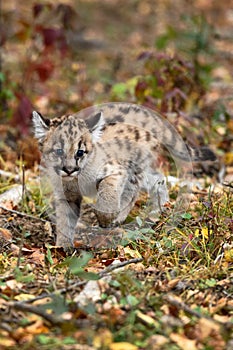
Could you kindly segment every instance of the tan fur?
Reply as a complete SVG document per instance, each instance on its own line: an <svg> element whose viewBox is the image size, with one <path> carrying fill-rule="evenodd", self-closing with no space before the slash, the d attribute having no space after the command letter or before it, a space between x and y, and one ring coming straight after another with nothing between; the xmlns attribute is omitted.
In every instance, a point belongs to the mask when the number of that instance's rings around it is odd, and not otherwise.
<svg viewBox="0 0 233 350"><path fill-rule="evenodd" d="M95 202L94 209L100 225L105 227L123 222L132 208L137 198L141 188L145 188L151 194L156 210L160 209L168 199L164 177L156 170L156 159L160 145L168 149L174 158L179 158L186 161L195 160L214 159L213 153L207 149L194 149L189 146L185 145L175 129L158 114L140 106L122 103L118 104L111 103L82 111L76 115L71 115L55 118L50 121L44 119L36 112L32 115L35 128L35 135L39 140L41 146L42 158L53 186L56 205L57 229L57 239L56 244L66 247L72 246L76 224L79 217L81 201L83 196L93 197Z"/></svg>

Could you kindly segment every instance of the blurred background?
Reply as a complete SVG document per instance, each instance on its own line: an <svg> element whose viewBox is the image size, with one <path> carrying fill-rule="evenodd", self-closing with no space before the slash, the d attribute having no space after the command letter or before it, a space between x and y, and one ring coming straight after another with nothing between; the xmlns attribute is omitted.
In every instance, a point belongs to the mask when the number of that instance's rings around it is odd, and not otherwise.
<svg viewBox="0 0 233 350"><path fill-rule="evenodd" d="M226 168L226 176L232 176L233 156L233 69L233 2L228 0L174 0L104 0L100 2L95 0L27 1L8 0L1 3L1 24L0 121L0 168L13 169L20 158L28 168L40 159L35 141L32 137L31 113L34 108L49 118L67 113L73 113L91 105L111 101L124 101L142 104L163 113L178 129L184 138L194 146L209 144L218 155L222 165Z"/></svg>

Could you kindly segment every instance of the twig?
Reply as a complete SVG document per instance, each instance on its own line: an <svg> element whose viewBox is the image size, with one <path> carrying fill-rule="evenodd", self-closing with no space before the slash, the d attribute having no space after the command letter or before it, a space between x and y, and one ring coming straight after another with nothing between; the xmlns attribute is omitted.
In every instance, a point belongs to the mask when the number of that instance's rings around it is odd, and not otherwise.
<svg viewBox="0 0 233 350"><path fill-rule="evenodd" d="M9 333L11 333L13 329L6 323L3 321L0 323L0 329L1 329L8 332Z"/></svg>
<svg viewBox="0 0 233 350"><path fill-rule="evenodd" d="M127 260L117 264L113 265L110 265L98 274L102 277L108 273L116 269L117 269L121 268L130 264L142 262L140 261L143 261L143 258L136 258L128 260Z"/></svg>
<svg viewBox="0 0 233 350"><path fill-rule="evenodd" d="M233 323L231 322L226 322L224 323L219 321L215 319L210 316L206 315L192 309L186 304L183 302L178 300L171 295L167 294L168 295L163 296L163 300L174 306L178 309L183 311L191 315L192 316L194 316L199 319L202 318L204 318L213 322L218 325L223 326L226 328L231 329L233 328Z"/></svg>
<svg viewBox="0 0 233 350"><path fill-rule="evenodd" d="M60 316L58 317L52 314L49 314L45 312L41 309L37 307L21 302L9 302L7 305L17 310L25 312L29 312L37 315L40 316L47 321L53 325L60 325L65 322L64 321Z"/></svg>
<svg viewBox="0 0 233 350"><path fill-rule="evenodd" d="M16 214L20 216L25 217L32 219L33 219L44 222L48 222L50 221L37 217L36 217L32 215L20 212L12 209L8 209L7 207L0 205L0 209L2 209L11 213Z"/></svg>
<svg viewBox="0 0 233 350"><path fill-rule="evenodd" d="M80 281L73 284L65 288L58 289L55 291L48 294L43 294L32 299L25 301L25 303L32 303L39 300L46 298L50 298L59 293L61 294L66 293L74 289L75 288L80 287L84 285L89 281L87 280L83 281ZM116 269L118 269L130 264L134 263L138 263L142 261L144 259L140 258L134 258L111 266L111 265L106 268L99 273L100 278L101 278L106 275L110 272Z"/></svg>
<svg viewBox="0 0 233 350"><path fill-rule="evenodd" d="M183 302L176 299L171 295L168 294L168 295L163 296L163 300L174 306L178 309L180 309L184 311L189 314L198 318L203 318L201 317L209 318L209 319L211 318L200 313L199 312L192 309L186 304Z"/></svg>
<svg viewBox="0 0 233 350"><path fill-rule="evenodd" d="M33 306L28 304L29 302L31 303L37 300L45 298L50 298L55 294L60 293L62 294L66 292L71 290L76 287L81 286L87 283L89 281L80 281L70 286L56 291L49 294L43 295L32 299L27 301L28 302L12 302L6 303L7 305L8 306L21 311L25 312L29 312L37 315L40 316L51 324L57 326L64 324L65 320L63 320L60 316L56 316L52 314L49 314L44 311L38 307ZM116 269L121 268L129 264L141 262L144 259L140 258L134 258L136 259L127 260L112 266L109 266L101 272L99 274L100 278Z"/></svg>

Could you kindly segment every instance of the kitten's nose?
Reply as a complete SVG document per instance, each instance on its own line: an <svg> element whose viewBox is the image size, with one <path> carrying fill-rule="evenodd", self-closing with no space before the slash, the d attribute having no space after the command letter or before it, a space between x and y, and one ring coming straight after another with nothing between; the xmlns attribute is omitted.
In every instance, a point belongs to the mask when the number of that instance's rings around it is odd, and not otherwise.
<svg viewBox="0 0 233 350"><path fill-rule="evenodd" d="M79 169L78 167L68 166L63 166L62 170L66 173L68 174L66 175L71 175L73 173L78 171Z"/></svg>

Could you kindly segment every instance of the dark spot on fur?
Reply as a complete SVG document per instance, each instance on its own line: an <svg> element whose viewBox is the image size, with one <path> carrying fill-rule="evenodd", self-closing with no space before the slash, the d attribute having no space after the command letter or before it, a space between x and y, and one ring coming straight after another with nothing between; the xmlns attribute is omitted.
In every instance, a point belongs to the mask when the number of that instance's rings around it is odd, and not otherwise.
<svg viewBox="0 0 233 350"><path fill-rule="evenodd" d="M137 113L141 112L141 108L137 107L139 106L136 106L132 107L135 113Z"/></svg>
<svg viewBox="0 0 233 350"><path fill-rule="evenodd" d="M135 141L138 141L140 138L140 134L138 129L135 129Z"/></svg>
<svg viewBox="0 0 233 350"><path fill-rule="evenodd" d="M116 141L117 146L119 146L119 148L122 148L123 146L122 140L116 137L115 139Z"/></svg>
<svg viewBox="0 0 233 350"><path fill-rule="evenodd" d="M108 104L108 108L113 109L115 108L115 105L113 104Z"/></svg>
<svg viewBox="0 0 233 350"><path fill-rule="evenodd" d="M135 161L137 163L139 163L140 159L141 161L142 156L142 152L139 148L137 151L137 155Z"/></svg>
<svg viewBox="0 0 233 350"><path fill-rule="evenodd" d="M147 124L147 122L143 121L142 120L141 124L143 128L145 128Z"/></svg>
<svg viewBox="0 0 233 350"><path fill-rule="evenodd" d="M130 109L130 106L126 107L120 107L119 110L121 113L125 114L125 115L129 113Z"/></svg>
<svg viewBox="0 0 233 350"><path fill-rule="evenodd" d="M120 115L115 115L113 119L114 119L114 121L120 122L124 122L124 120L123 116L119 114Z"/></svg>
<svg viewBox="0 0 233 350"><path fill-rule="evenodd" d="M61 145L61 148L64 148L65 141L64 140L61 135L59 141Z"/></svg>
<svg viewBox="0 0 233 350"><path fill-rule="evenodd" d="M126 147L126 148L128 152L131 151L132 147L130 140L127 138L125 139Z"/></svg>
<svg viewBox="0 0 233 350"><path fill-rule="evenodd" d="M151 135L147 130L146 132L146 140L148 143L151 139Z"/></svg>

